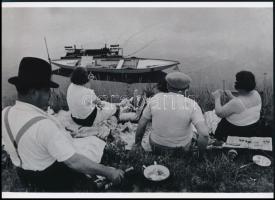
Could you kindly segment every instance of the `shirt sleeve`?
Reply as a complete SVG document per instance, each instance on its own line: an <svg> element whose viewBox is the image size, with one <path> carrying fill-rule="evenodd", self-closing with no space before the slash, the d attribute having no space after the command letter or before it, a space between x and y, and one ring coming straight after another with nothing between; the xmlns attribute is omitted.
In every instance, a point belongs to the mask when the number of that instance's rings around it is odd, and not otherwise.
<svg viewBox="0 0 275 200"><path fill-rule="evenodd" d="M98 99L98 98L95 93L94 90L90 90L91 98L92 102L93 101L97 99Z"/></svg>
<svg viewBox="0 0 275 200"><path fill-rule="evenodd" d="M58 162L62 162L68 159L76 153L76 151L72 143L66 135L50 120L44 120L39 123L41 123L38 129L38 133L37 137L38 141L48 152L51 156L55 158Z"/></svg>
<svg viewBox="0 0 275 200"><path fill-rule="evenodd" d="M94 90L88 89L85 91L86 93L85 97L86 95L85 104L88 105L92 105L94 101L98 99L98 98L95 93Z"/></svg>
<svg viewBox="0 0 275 200"><path fill-rule="evenodd" d="M194 125L198 124L197 123L205 120L201 109L199 105L194 101L193 106L194 104L193 110L191 116L191 120Z"/></svg>

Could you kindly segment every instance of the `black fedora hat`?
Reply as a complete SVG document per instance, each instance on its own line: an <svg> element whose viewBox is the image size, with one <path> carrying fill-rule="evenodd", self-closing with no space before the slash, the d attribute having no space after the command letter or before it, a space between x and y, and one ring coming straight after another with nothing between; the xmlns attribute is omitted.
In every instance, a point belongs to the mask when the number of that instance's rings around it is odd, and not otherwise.
<svg viewBox="0 0 275 200"><path fill-rule="evenodd" d="M8 82L14 85L26 86L30 87L39 88L43 87L58 88L59 86L58 84L52 81L51 80L51 75L52 71L51 66L48 62L42 59L33 57L24 57L21 61L19 67L18 76L9 78Z"/></svg>

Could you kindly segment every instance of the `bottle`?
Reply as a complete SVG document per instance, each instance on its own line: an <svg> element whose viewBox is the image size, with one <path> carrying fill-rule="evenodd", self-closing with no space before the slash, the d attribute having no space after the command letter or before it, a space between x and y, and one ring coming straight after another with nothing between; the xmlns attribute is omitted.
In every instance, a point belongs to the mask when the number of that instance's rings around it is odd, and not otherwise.
<svg viewBox="0 0 275 200"><path fill-rule="evenodd" d="M234 161L238 154L238 152L236 150L232 149L228 151L228 157L230 161Z"/></svg>
<svg viewBox="0 0 275 200"><path fill-rule="evenodd" d="M138 93L138 90L136 89L134 90L133 99L133 106L136 108L138 105L137 97Z"/></svg>
<svg viewBox="0 0 275 200"><path fill-rule="evenodd" d="M97 189L102 190L107 190L114 185L113 184L113 183L109 181L106 177L101 177L97 179L93 182L96 184ZM125 175L131 171L135 169L132 167L131 167L129 168L124 171L125 173Z"/></svg>

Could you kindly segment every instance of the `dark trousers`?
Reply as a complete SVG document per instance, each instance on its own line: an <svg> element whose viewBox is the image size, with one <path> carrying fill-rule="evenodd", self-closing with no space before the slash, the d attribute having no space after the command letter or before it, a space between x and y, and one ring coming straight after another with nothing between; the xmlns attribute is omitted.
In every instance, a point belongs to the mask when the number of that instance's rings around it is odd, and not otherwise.
<svg viewBox="0 0 275 200"><path fill-rule="evenodd" d="M255 137L260 136L259 129L259 122L246 126L238 126L234 125L229 122L224 118L222 118L220 122L218 124L217 128L215 132L215 136L214 137L219 140L226 142L228 136L251 137Z"/></svg>
<svg viewBox="0 0 275 200"><path fill-rule="evenodd" d="M149 142L153 153L159 155L163 155L168 154L172 155L176 157L181 157L182 155L187 153L188 152L187 148L183 147L176 147L174 148L161 145L154 142L151 138L150 136L149 138Z"/></svg>
<svg viewBox="0 0 275 200"><path fill-rule="evenodd" d="M91 127L93 124L97 114L97 107L95 107L92 113L85 119L80 119L76 118L71 115L71 117L76 124L77 122L77 124L82 126Z"/></svg>
<svg viewBox="0 0 275 200"><path fill-rule="evenodd" d="M21 168L17 168L17 171L18 175L23 183L24 184L29 186L30 184L34 189L39 191L52 192L73 192L74 186L78 183L82 182L82 183L86 182L87 184L88 180L85 175L74 170L68 167L63 163L59 162L56 162L46 169L42 171L39 171L25 170Z"/></svg>

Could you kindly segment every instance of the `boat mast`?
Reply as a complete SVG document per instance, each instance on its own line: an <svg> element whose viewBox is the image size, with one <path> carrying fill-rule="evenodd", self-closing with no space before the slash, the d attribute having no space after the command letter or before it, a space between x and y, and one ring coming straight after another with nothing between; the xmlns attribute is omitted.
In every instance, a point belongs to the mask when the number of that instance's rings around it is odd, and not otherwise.
<svg viewBox="0 0 275 200"><path fill-rule="evenodd" d="M49 53L47 45L46 37L44 37L44 39L46 47L48 59L50 64L51 64L51 60L49 54Z"/></svg>

